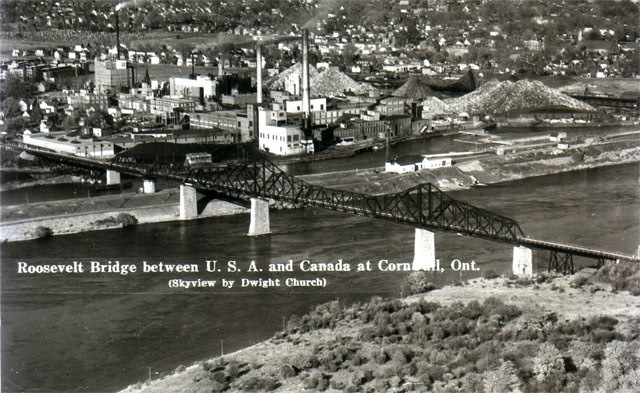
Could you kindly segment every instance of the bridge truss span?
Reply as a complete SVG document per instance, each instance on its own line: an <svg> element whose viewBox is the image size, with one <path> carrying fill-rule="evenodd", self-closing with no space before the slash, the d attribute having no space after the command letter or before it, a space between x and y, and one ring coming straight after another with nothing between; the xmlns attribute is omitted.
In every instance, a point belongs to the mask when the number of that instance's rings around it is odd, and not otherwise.
<svg viewBox="0 0 640 393"><path fill-rule="evenodd" d="M249 197L253 196L339 211L375 218L384 219L430 229L458 232L463 234L507 241L512 241L524 235L518 224L513 220L456 200L440 190L432 184L423 184L395 194L371 195L313 185L286 173L266 158L213 170L193 170L186 172L180 180L199 188L224 192L238 196Z"/></svg>

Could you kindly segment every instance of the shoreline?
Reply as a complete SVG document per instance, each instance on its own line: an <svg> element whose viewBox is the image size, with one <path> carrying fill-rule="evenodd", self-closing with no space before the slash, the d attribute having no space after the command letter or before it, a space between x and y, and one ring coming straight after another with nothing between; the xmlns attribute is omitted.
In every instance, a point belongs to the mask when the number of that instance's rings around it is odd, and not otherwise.
<svg viewBox="0 0 640 393"><path fill-rule="evenodd" d="M0 242L24 241L38 239L38 227L45 227L50 228L53 236L80 233L99 230L120 229L128 225L121 222L118 216L124 214L135 218L135 225L153 223L183 221L179 216L179 191L175 189L166 189L153 194L134 194L125 196L119 195L110 195L81 200L79 205L75 200L64 200L49 203L45 202L28 205L19 205L2 208L3 220L0 224ZM221 200L212 200L204 206L198 216L190 220L248 213L247 208ZM58 210L58 214L5 221L4 217L9 213L18 216L28 208L38 208L45 210ZM69 209L89 210L77 212ZM115 208L117 202L120 206Z"/></svg>

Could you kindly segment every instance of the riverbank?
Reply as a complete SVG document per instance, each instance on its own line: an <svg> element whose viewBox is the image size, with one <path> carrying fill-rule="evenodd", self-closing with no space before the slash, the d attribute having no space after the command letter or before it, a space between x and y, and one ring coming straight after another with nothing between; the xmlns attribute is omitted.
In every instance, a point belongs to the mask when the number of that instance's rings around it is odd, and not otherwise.
<svg viewBox="0 0 640 393"><path fill-rule="evenodd" d="M49 177L39 179L16 181L10 182L0 185L0 192L40 186L45 185L73 184L82 183L84 179L80 176L68 175L53 176L48 172L41 172L40 175L49 175ZM19 173L25 173L32 174L33 172L26 171L18 172Z"/></svg>
<svg viewBox="0 0 640 393"><path fill-rule="evenodd" d="M608 280L621 274L638 279L638 267L610 266L596 273L593 269L586 269L573 276L551 276L544 274L535 278L478 278L457 286L451 286L402 299L374 299L364 305L342 306L336 301L318 306L306 316L291 319L286 329L270 339L234 353L205 360L187 367L181 366L173 374L127 387L120 393L150 393L232 391L251 391L262 390L279 392L322 391L388 391L394 389L446 391L446 387L454 386L463 391L474 391L473 385L486 386L487 379L503 361L513 362L512 367L519 369L510 383L527 391L545 382L543 378L532 377L539 372L533 364L546 356L552 345L554 354L570 359L575 369L560 368L553 378L565 384L601 384L600 379L590 380L586 374L578 371L584 367L591 374L598 375L607 364L597 353L611 356L608 348L621 342L633 351L640 343L636 334L640 310L640 297L621 290L620 281ZM621 372L618 376L622 386L633 379ZM542 391L560 391L547 385Z"/></svg>
<svg viewBox="0 0 640 393"><path fill-rule="evenodd" d="M0 226L0 241L19 241L36 239L45 236L70 234L91 231L120 228L127 225L174 221L179 220L179 189L166 189L153 194L139 194L109 195L105 196L3 207ZM244 213L248 212L247 208L227 202L218 200L207 201L201 198L198 218L203 218ZM128 220L123 220L121 214L129 216ZM50 228L46 230L38 228Z"/></svg>
<svg viewBox="0 0 640 393"><path fill-rule="evenodd" d="M378 195L399 192L423 183L432 183L444 191L464 190L472 187L578 170L636 162L640 162L640 142L637 135L633 134L614 139L573 145L566 149L551 149L547 148L524 151L501 156L493 154L484 154L456 163L450 167L440 168L402 174L385 173L383 168L316 174L299 177L313 184L356 192Z"/></svg>

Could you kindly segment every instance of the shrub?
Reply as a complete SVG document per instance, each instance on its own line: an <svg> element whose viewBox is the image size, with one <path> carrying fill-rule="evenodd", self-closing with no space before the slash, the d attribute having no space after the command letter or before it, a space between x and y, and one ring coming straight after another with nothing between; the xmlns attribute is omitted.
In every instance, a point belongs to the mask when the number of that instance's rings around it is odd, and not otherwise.
<svg viewBox="0 0 640 393"><path fill-rule="evenodd" d="M417 271L410 274L402 281L401 286L401 290L403 294L408 295L414 295L428 292L438 288L438 287L429 280L430 273L425 271Z"/></svg>
<svg viewBox="0 0 640 393"><path fill-rule="evenodd" d="M314 372L310 374L306 377L304 381L304 385L306 389L310 389L314 391L325 391L329 387L329 383L331 376L322 373L318 371L314 371Z"/></svg>
<svg viewBox="0 0 640 393"><path fill-rule="evenodd" d="M36 238L40 239L44 239L49 238L53 236L53 231L51 228L43 226L38 226L35 231L35 234Z"/></svg>
<svg viewBox="0 0 640 393"><path fill-rule="evenodd" d="M635 345L630 345L629 343L620 341L612 341L607 346L605 350L605 358L602 363L603 383L603 387L605 391L619 391L626 383L627 377L632 374L639 374L633 372L638 360L635 354Z"/></svg>
<svg viewBox="0 0 640 393"><path fill-rule="evenodd" d="M543 343L540 347L538 354L534 359L534 374L536 375L536 379L541 382L557 379L563 374L565 368L563 356L557 348L551 344L547 343Z"/></svg>
<svg viewBox="0 0 640 393"><path fill-rule="evenodd" d="M489 269L485 272L484 277L486 279L494 279L500 277L498 273L494 270L493 269Z"/></svg>
<svg viewBox="0 0 640 393"><path fill-rule="evenodd" d="M373 372L370 370L365 370L363 371L356 371L353 375L351 380L352 384L353 385L357 388L373 380L374 378Z"/></svg>
<svg viewBox="0 0 640 393"><path fill-rule="evenodd" d="M296 375L296 369L292 366L288 364L284 364L281 369L281 373L282 377L286 379L287 378L292 377Z"/></svg>
<svg viewBox="0 0 640 393"><path fill-rule="evenodd" d="M484 392L488 393L499 392L510 392L519 391L520 387L520 381L518 377L513 362L505 361L496 369L484 373Z"/></svg>
<svg viewBox="0 0 640 393"><path fill-rule="evenodd" d="M119 213L116 219L116 222L120 224L124 227L135 225L139 222L138 221L136 217L130 214L126 213Z"/></svg>
<svg viewBox="0 0 640 393"><path fill-rule="evenodd" d="M609 282L612 286L614 291L624 290L628 290L635 296L640 295L640 264L634 263L620 263L616 264L608 265L599 270L596 277L598 281Z"/></svg>
<svg viewBox="0 0 640 393"><path fill-rule="evenodd" d="M582 275L579 275L573 279L570 284L571 287L574 288L580 288L584 286L588 281L590 279L586 276Z"/></svg>
<svg viewBox="0 0 640 393"><path fill-rule="evenodd" d="M96 220L95 224L98 225L110 226L114 226L117 225L117 221L115 217L107 217L107 218Z"/></svg>
<svg viewBox="0 0 640 393"><path fill-rule="evenodd" d="M534 282L531 278L525 277L520 277L516 280L516 284L520 286L529 286L533 284Z"/></svg>
<svg viewBox="0 0 640 393"><path fill-rule="evenodd" d="M240 390L245 391L272 391L277 389L281 385L275 378L267 377L256 376L252 376L248 378L245 378L238 386Z"/></svg>

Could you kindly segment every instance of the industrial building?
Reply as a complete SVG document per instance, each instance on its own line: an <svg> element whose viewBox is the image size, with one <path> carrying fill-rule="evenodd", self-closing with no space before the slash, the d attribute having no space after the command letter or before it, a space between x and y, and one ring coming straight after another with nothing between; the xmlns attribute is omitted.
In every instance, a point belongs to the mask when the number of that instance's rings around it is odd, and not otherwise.
<svg viewBox="0 0 640 393"><path fill-rule="evenodd" d="M95 86L98 91L103 91L116 89L117 90L122 87L126 87L130 86L129 69L126 60L117 60L113 59L101 60L97 58L95 60Z"/></svg>
<svg viewBox="0 0 640 393"><path fill-rule="evenodd" d="M106 158L113 157L115 153L113 143L107 141L97 140L90 138L84 139L77 136L69 136L64 132L33 134L26 130L23 136L23 143L29 146L50 150L59 153L64 153L84 157L102 157Z"/></svg>

